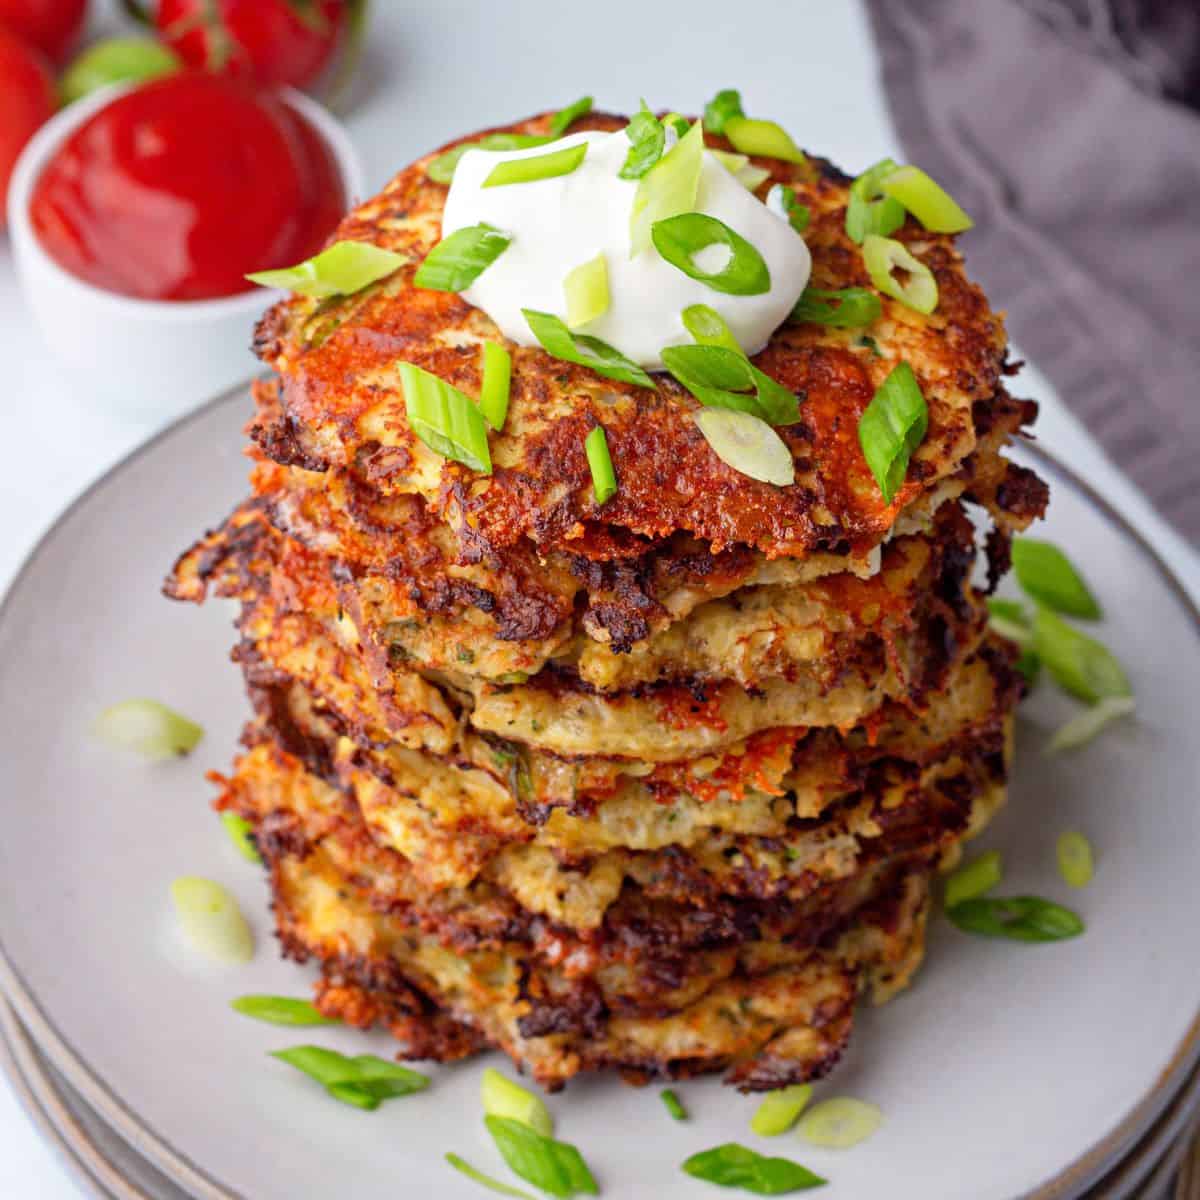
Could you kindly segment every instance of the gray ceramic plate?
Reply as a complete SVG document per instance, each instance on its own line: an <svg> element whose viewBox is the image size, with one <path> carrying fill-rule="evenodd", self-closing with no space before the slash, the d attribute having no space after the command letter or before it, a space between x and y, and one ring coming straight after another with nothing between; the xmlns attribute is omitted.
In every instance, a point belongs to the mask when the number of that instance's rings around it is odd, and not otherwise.
<svg viewBox="0 0 1200 1200"><path fill-rule="evenodd" d="M52 530L18 578L0 614L0 762L9 802L0 853L0 981L42 1050L102 1119L193 1196L270 1200L353 1191L364 1200L408 1194L473 1197L477 1189L445 1168L441 1153L454 1149L488 1170L503 1171L478 1119L478 1062L437 1070L432 1091L367 1114L337 1105L265 1052L302 1039L231 1015L227 1000L247 991L305 992L305 972L276 960L261 879L229 849L210 810L203 769L227 766L246 708L229 654L231 612L217 605L195 612L160 600L157 587L175 552L229 509L244 489L240 428L249 407L243 393L222 398L158 437L89 491ZM746 1126L754 1105L707 1080L680 1088L695 1118L682 1125L667 1120L653 1089L636 1093L611 1080L585 1080L552 1102L562 1136L581 1144L611 1196L696 1196L677 1164L697 1149L734 1138L802 1158L835 1181L835 1195L947 1200L1074 1196L1098 1182L1156 1121L1200 1054L1200 945L1192 928L1199 909L1200 648L1196 614L1140 540L1057 468L1041 463L1057 495L1045 532L1083 562L1109 617L1100 632L1127 665L1139 697L1139 715L1078 755L1046 760L1037 747L1072 706L1045 688L1028 703L1010 806L986 839L1006 852L1011 890L1042 892L1078 904L1090 931L1075 942L1036 948L971 940L937 922L918 986L884 1010L865 1014L852 1052L824 1093L847 1092L877 1101L888 1117L879 1134L849 1154L755 1141ZM261 947L254 964L234 971L204 967L176 944L167 895L170 879L189 872L226 881L252 916ZM209 734L192 759L157 767L119 757L88 739L89 722L104 704L137 695L155 696L202 720ZM1086 830L1099 851L1098 877L1087 892L1070 897L1054 872L1054 836L1065 827ZM318 1037L331 1046L387 1052L387 1040L334 1029Z"/></svg>

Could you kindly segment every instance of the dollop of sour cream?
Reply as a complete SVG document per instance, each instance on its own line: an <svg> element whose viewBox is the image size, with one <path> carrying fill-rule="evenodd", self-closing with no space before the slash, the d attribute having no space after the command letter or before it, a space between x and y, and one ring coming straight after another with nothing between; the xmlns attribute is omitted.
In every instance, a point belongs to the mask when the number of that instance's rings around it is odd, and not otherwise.
<svg viewBox="0 0 1200 1200"><path fill-rule="evenodd" d="M573 332L598 337L647 370L662 369L662 349L693 342L680 316L689 305L704 304L718 311L747 355L757 353L788 315L808 282L812 260L803 240L783 215L756 198L709 151L704 152L696 210L720 219L758 249L769 269L771 285L765 294L742 296L718 292L664 260L652 246L631 258L630 217L638 182L618 176L631 144L623 131L608 134L588 131L536 148L503 152L470 150L460 158L444 209L442 236L484 222L508 234L513 241L462 295L470 303L486 312L508 339L526 347L538 344L521 311L524 307L567 318L563 282L570 270L604 253L608 273L610 304L606 312ZM569 175L484 189L483 182L500 161L543 155L584 141L590 145L583 163ZM694 260L703 270L720 270L726 249L708 246Z"/></svg>

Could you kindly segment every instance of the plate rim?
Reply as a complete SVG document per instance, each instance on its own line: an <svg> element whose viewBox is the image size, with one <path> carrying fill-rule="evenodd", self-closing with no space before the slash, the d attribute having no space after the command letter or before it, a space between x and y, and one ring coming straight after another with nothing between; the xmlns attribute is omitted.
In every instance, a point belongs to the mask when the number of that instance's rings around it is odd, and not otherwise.
<svg viewBox="0 0 1200 1200"><path fill-rule="evenodd" d="M229 1189L158 1133L148 1119L137 1115L57 1029L9 957L0 930L0 988L36 1046L93 1109L130 1146L198 1200L248 1200L242 1194ZM1136 1142L1165 1110L1200 1057L1200 1000L1198 996L1196 1014L1153 1085L1121 1122L1035 1190L1013 1200L1071 1200L1103 1180L1107 1168ZM27 554L0 599L0 625L8 618L9 610L33 569L67 522L107 484L160 445L219 408L246 395L257 374L217 394L172 421L127 452L92 481L63 508ZM1030 436L1015 438L1015 444L1072 488L1145 554L1200 636L1200 607L1156 547L1104 495Z"/></svg>

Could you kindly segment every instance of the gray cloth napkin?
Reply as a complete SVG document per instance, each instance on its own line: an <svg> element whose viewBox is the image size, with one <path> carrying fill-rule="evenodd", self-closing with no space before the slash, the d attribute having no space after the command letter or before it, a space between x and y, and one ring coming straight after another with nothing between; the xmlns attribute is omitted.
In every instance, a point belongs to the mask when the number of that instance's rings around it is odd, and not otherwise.
<svg viewBox="0 0 1200 1200"><path fill-rule="evenodd" d="M1013 337L1048 375L1068 405L1165 514L1195 543L1200 543L1200 112L1200 4L1195 0L1026 0L868 0L888 97L908 159L922 166L959 199L977 222L963 240L971 271L1007 315Z"/></svg>

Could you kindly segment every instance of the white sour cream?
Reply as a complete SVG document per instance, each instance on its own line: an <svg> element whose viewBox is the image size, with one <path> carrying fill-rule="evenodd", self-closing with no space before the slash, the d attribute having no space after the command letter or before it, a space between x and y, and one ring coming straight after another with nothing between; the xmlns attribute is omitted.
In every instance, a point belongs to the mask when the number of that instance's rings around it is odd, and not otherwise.
<svg viewBox="0 0 1200 1200"><path fill-rule="evenodd" d="M783 217L756 198L708 151L704 154L696 209L723 221L760 251L772 278L768 293L744 297L715 291L662 259L653 247L630 258L630 218L637 182L618 177L631 143L622 131L576 133L550 145L515 151L469 151L460 158L444 209L442 237L464 227L486 222L512 236L512 242L463 294L467 301L486 312L508 339L529 347L538 344L520 311L525 307L567 318L562 282L570 270L604 252L608 271L610 306L606 313L573 332L598 337L644 368L662 370L661 349L692 342L680 315L687 306L704 303L719 312L746 353L757 353L787 316L808 282L812 260L803 240ZM590 146L583 164L569 175L484 189L482 183L499 161L541 155L585 140ZM720 269L721 260L705 261L709 252L728 253L713 246L695 257L702 269Z"/></svg>

